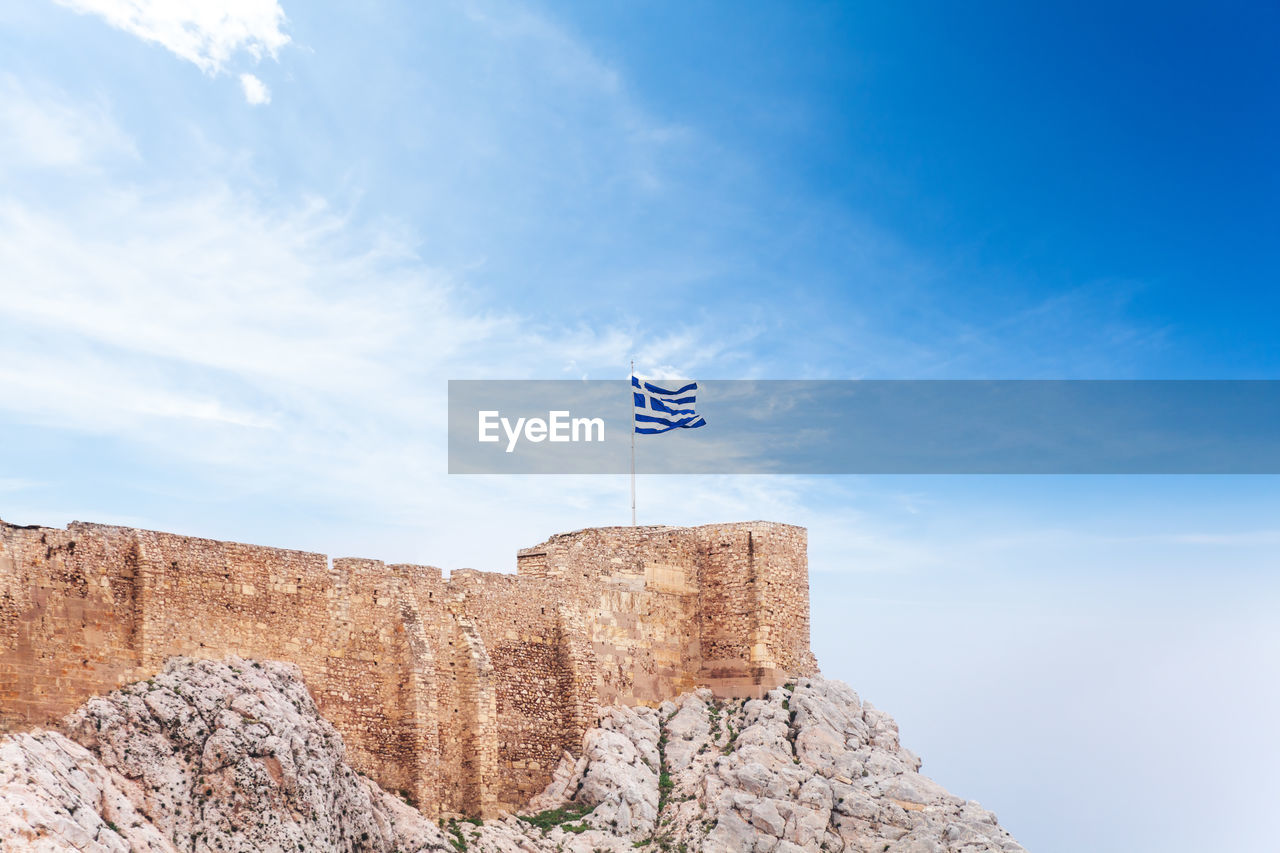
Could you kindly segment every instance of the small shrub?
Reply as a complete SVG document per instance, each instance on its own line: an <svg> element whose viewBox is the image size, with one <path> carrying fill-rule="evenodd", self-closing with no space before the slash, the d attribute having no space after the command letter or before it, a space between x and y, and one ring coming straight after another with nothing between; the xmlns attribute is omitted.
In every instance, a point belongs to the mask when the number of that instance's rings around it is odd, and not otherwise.
<svg viewBox="0 0 1280 853"><path fill-rule="evenodd" d="M578 821L590 813L594 808L583 805L570 803L560 808L547 810L531 816L519 818L522 820L545 831L557 826L561 826L572 821Z"/></svg>
<svg viewBox="0 0 1280 853"><path fill-rule="evenodd" d="M726 743L721 752L726 755L730 754L734 749L736 740L738 733L731 721L728 725L728 738Z"/></svg>
<svg viewBox="0 0 1280 853"><path fill-rule="evenodd" d="M466 838L462 831L458 826L456 820L450 818L448 829L451 837L449 839L450 843L458 853L464 853L468 848L468 843Z"/></svg>

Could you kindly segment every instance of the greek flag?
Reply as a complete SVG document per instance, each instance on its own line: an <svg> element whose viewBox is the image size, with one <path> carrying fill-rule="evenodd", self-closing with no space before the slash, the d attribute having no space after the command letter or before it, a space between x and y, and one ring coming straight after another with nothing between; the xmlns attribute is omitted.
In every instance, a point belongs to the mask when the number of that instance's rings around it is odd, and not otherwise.
<svg viewBox="0 0 1280 853"><path fill-rule="evenodd" d="M661 434L677 428L698 428L706 425L705 420L697 414L694 408L696 397L697 383L693 382L671 391L640 379L633 375L631 379L633 389L635 434Z"/></svg>

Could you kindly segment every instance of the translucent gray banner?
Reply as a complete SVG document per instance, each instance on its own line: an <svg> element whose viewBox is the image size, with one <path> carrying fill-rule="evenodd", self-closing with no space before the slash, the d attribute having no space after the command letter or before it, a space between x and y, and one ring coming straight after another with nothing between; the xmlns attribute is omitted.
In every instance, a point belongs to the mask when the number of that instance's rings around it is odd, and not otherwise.
<svg viewBox="0 0 1280 853"><path fill-rule="evenodd" d="M832 380L710 380L698 382L694 407L707 426L634 437L637 474L1280 474L1280 381ZM456 380L449 382L449 472L456 474L626 474L630 469L634 402L629 381L532 381ZM688 380L651 380L675 391Z"/></svg>

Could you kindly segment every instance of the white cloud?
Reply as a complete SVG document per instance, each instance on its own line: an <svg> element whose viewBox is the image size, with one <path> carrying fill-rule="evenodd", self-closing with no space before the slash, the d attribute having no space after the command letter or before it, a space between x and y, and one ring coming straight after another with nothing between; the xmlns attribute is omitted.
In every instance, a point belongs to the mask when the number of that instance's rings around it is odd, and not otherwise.
<svg viewBox="0 0 1280 853"><path fill-rule="evenodd" d="M190 532L382 558L510 570L515 548L537 542L550 532L627 520L627 482L621 477L535 477L506 479L453 477L446 474L446 378L553 377L572 365L591 375L625 378L625 357L645 335L618 326L572 327L475 304L450 274L429 266L386 230L361 227L319 200L283 210L216 184L192 195L94 182L79 206L45 211L38 200L0 202L0 377L0 411L8 424L34 424L90 444L98 435L139 451L164 469L187 471L168 480L178 506L196 504L209 494L270 496L275 503L304 504L347 523L291 533L278 527L255 534L246 515L222 530L205 526ZM718 478L683 484L675 501L666 478L640 484L641 518L648 522L689 523L758 516L797 519L797 494L747 478ZM709 329L691 329L666 344L674 361L696 364L697 342L715 336ZM135 524L171 529L175 521L160 516ZM60 525L72 517L45 513L35 521Z"/></svg>
<svg viewBox="0 0 1280 853"><path fill-rule="evenodd" d="M0 296L0 404L9 423L31 423L74 434L103 434L195 471L194 482L284 495L299 494L344 516L365 515L414 531L452 532L424 556L447 564L454 559L508 569L511 550L556 529L625 519L625 481L584 477L576 490L560 479L524 478L503 492L520 509L507 538L482 535L472 509L495 501L492 483L445 475L445 378L555 376L565 371L620 378L643 330L608 324L569 326L475 303L452 274L425 264L395 226L363 227L329 203L314 199L283 208L216 182L181 192L93 178L71 205L34 196L0 199ZM659 347L664 358L696 368L708 339L732 346L734 337L694 327L673 332ZM751 501L737 486L715 485L716 500L688 502L702 514ZM369 554L411 559L407 546L378 542ZM680 510L662 502L669 521Z"/></svg>
<svg viewBox="0 0 1280 853"><path fill-rule="evenodd" d="M271 98L269 89L258 77L248 73L241 73L239 78L242 89L247 102L252 105L269 104Z"/></svg>
<svg viewBox="0 0 1280 853"><path fill-rule="evenodd" d="M118 127L104 104L79 102L52 88L25 83L11 74L0 74L0 174L25 167L75 168L87 167L109 156L136 158L137 152L132 139Z"/></svg>
<svg viewBox="0 0 1280 853"><path fill-rule="evenodd" d="M281 30L287 18L277 0L54 0L60 4L82 14L95 14L106 20L111 26L163 47L180 57L193 63L209 75L221 73L236 54L242 52L257 60L265 56L275 57L280 49L290 42L290 37Z"/></svg>

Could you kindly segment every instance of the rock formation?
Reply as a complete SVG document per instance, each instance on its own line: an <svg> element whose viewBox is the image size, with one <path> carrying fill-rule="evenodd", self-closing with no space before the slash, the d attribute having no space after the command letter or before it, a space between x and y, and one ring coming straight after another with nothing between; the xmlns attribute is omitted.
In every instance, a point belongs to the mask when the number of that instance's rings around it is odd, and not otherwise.
<svg viewBox="0 0 1280 853"><path fill-rule="evenodd" d="M885 853L963 853L1023 851L988 811L948 793L919 772L921 760L900 745L896 723L842 684L810 676L774 689L761 699L719 700L703 688L657 707L604 707L576 750L566 751L547 788L520 815L487 822L428 819L414 807L407 792L388 792L350 767L340 733L320 715L297 666L231 657L221 662L175 658L155 677L91 699L64 719L60 731L39 729L0 737L0 851L30 851L404 851L778 851L828 850Z"/></svg>

